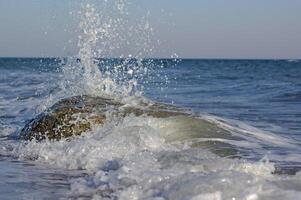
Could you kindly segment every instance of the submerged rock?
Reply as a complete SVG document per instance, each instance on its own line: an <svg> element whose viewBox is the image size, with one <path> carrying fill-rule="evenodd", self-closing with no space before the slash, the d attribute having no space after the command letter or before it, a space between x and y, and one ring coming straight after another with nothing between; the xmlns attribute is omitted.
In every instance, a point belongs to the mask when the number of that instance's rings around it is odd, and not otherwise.
<svg viewBox="0 0 301 200"><path fill-rule="evenodd" d="M236 147L234 143L244 139L221 127L214 123L193 115L189 114L183 110L177 107L160 103L141 103L136 106L129 106L109 98L87 96L87 95L76 96L61 100L29 122L20 132L19 139L26 140L35 140L39 141L47 139L57 141L63 139L81 135L85 132L91 130L93 125L102 125L112 117L122 118L130 115L139 116L143 115L155 118L150 124L151 127L160 132L160 136L163 137L165 142L177 145L189 146L192 148L199 148L206 149L221 157L234 158L240 158L248 152L241 148ZM293 167L278 165L273 173L278 174L294 174L301 169ZM117 160L109 160L103 167L102 171L113 171L119 169L120 166ZM182 159L180 155L178 159Z"/></svg>
<svg viewBox="0 0 301 200"><path fill-rule="evenodd" d="M116 116L124 117L133 113L135 116L146 115L158 118L164 118L179 115L187 115L175 107L163 104L142 104L138 107L129 107L112 99L100 97L94 97L85 95L83 96L76 96L61 100L55 104L50 108L33 119L20 131L20 139L29 140L35 139L39 141L44 139L55 140L59 140L63 138L68 138L74 136L78 136L87 131L90 130L93 125L100 125L105 123L107 111Z"/></svg>
<svg viewBox="0 0 301 200"><path fill-rule="evenodd" d="M130 106L111 99L100 97L85 96L76 96L61 100L29 122L20 132L19 138L25 140L35 140L39 141L47 139L56 141L67 138L78 136L92 129L93 125L102 125L108 120L120 119L129 115L139 116L143 115L153 117L154 119L150 126L159 132L161 137L168 143L180 144L183 142L190 145L193 148L203 148L213 152L223 157L236 157L238 153L237 149L225 141L230 140L241 140L241 138L234 136L228 131L217 126L216 124L192 115L177 107L160 103L141 103L135 106Z"/></svg>

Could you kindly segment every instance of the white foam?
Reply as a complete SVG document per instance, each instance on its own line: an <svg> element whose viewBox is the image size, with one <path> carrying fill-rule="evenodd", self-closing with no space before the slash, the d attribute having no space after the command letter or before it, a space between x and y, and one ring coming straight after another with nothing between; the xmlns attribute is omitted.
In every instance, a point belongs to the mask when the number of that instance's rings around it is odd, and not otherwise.
<svg viewBox="0 0 301 200"><path fill-rule="evenodd" d="M96 198L103 198L104 196L115 197L122 199L207 199L214 198L228 199L232 198L243 199L265 198L270 199L277 198L277 194L284 194L291 199L298 197L301 191L283 189L278 186L284 181L295 182L288 177L281 178L271 174L274 170L274 165L266 159L258 162L221 158L201 148L192 148L168 144L164 138L165 134L161 132L157 125L159 119L148 117L138 117L130 116L123 119L113 119L102 127L94 127L92 131L79 138L69 141L52 142L48 141L40 143L32 142L18 146L15 150L15 155L19 155L20 159L35 159L40 162L67 169L85 169L89 176L71 180L71 187L70 196L79 196L86 195Z"/></svg>
<svg viewBox="0 0 301 200"><path fill-rule="evenodd" d="M253 136L246 139L249 139L247 140L254 138L260 139L257 141L284 147L297 148L299 144L295 141L272 133L267 131L264 131L255 127L248 125L240 121L235 120L231 120L218 117L216 116L204 115L201 117L219 126L224 129L231 131L234 134L239 134L239 136L244 136L242 135L249 136L247 135Z"/></svg>

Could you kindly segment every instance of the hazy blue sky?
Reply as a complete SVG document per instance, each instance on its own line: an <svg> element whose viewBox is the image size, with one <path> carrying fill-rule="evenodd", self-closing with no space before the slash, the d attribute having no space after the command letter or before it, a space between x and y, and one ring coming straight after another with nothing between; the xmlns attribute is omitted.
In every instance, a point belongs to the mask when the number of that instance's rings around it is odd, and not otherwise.
<svg viewBox="0 0 301 200"><path fill-rule="evenodd" d="M161 46L154 51L153 57L170 57L171 54L176 53L181 57L208 58L301 58L301 0L183 0L130 0L135 7L140 7L142 11L149 10L151 14L150 19L156 32L155 37L161 41ZM78 22L77 16L69 14L70 10L77 13L81 0L0 0L0 56L59 56L74 55L77 51L75 41L77 36L76 29Z"/></svg>

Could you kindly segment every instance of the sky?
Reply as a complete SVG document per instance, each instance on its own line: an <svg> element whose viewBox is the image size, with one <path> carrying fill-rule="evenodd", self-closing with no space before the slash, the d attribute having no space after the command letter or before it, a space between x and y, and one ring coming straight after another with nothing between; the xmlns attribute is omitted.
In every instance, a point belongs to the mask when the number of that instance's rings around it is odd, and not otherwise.
<svg viewBox="0 0 301 200"><path fill-rule="evenodd" d="M130 14L132 18L141 18L145 13L149 13L148 18L154 30L153 40L160 42L147 57L170 57L175 54L183 58L211 58L280 59L301 59L301 0L185 0L127 0L132 8ZM76 55L78 51L77 45L79 16L80 5L89 1L88 0L0 0L0 57L60 57ZM125 49L112 53L111 57L117 57L122 53L126 53L135 47L128 45ZM90 0L97 6L97 12L103 13L102 7L97 5L101 0Z"/></svg>

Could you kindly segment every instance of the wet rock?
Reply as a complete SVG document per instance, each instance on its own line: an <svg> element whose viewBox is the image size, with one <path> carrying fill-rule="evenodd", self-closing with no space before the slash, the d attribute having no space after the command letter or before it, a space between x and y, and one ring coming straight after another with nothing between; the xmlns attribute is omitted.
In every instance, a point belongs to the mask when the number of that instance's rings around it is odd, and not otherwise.
<svg viewBox="0 0 301 200"><path fill-rule="evenodd" d="M85 96L76 96L61 100L55 104L50 108L33 119L20 131L20 139L31 140L35 139L39 141L46 139L53 140L59 140L63 138L68 138L74 136L78 136L91 129L93 125L101 125L105 123L106 117L106 112L109 111L115 116L124 117L131 114L138 116L143 115L147 115L159 118L163 118L178 115L185 115L180 110L175 107L162 104L152 104L150 105L142 103L139 107L131 107L125 106L121 103L111 99L100 97Z"/></svg>
<svg viewBox="0 0 301 200"><path fill-rule="evenodd" d="M83 96L75 96L61 100L29 122L20 132L19 138L25 140L35 140L39 141L47 139L57 141L63 139L81 135L86 132L92 129L94 125L102 126L108 119L121 118L131 115L138 116L144 115L156 118L161 118L160 123L156 123L152 124L153 128L157 129L166 142L179 144L182 142L189 145L193 148L204 148L220 156L225 157L237 158L240 153L235 147L222 140L240 141L242 139L219 127L215 124L195 116L189 114L180 108L169 105L158 103L141 103L135 106L131 106L125 105L115 100L101 97ZM120 167L118 161L107 162L104 167L104 171L116 170Z"/></svg>

